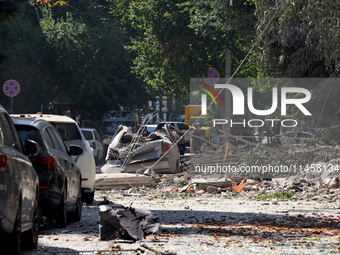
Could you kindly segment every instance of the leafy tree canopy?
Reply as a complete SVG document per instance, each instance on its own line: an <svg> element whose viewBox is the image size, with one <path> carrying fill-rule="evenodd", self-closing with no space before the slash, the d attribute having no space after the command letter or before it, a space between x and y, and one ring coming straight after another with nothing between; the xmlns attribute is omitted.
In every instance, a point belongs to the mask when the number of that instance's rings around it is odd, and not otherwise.
<svg viewBox="0 0 340 255"><path fill-rule="evenodd" d="M180 97L188 94L190 78L201 77L209 67L217 68L223 75L225 67L225 56L226 48L232 48L234 61L236 65L244 55L250 39L253 35L252 28L255 24L254 12L255 8L254 4L244 1L239 1L232 6L221 0L211 1L201 1L167 0L161 1L147 0L141 1L111 0L113 13L121 18L122 23L125 27L134 29L139 32L132 39L132 46L128 47L131 51L136 52L137 56L134 61L133 71L147 82L153 89ZM255 71L248 67L248 73L242 73L246 76Z"/></svg>
<svg viewBox="0 0 340 255"><path fill-rule="evenodd" d="M144 83L131 74L131 68L133 55L125 50L124 46L131 43L127 32L123 30L115 17L109 14L109 4L104 0L94 0L71 1L67 5L60 7L60 5L49 8L32 0L23 4L23 12L15 19L0 26L0 33L2 37L0 44L1 52L8 57L4 66L4 71L0 76L1 82L11 79L17 79L22 86L21 92L15 99L15 112L36 112L40 110L40 105L43 104L46 112L48 107L54 113L61 113L69 108L73 115L81 115L83 119L99 120L104 112L111 109L116 109L122 106L134 109L147 101L149 96L145 89ZM68 105L61 104L53 105L55 87L58 87L58 96L71 101ZM5 105L8 100L5 96L3 100Z"/></svg>
<svg viewBox="0 0 340 255"><path fill-rule="evenodd" d="M261 64L264 68L270 70L271 75L283 77L328 77L332 74L339 74L340 62L339 63L340 49L340 29L339 25L340 19L339 13L340 9L340 2L336 0L317 0L313 1L305 0L294 0L285 1L279 0L271 1L253 0L256 5L256 13L259 21L257 27L258 34L262 33L267 25L269 20L274 16L274 20L270 24L264 34L262 42L260 46Z"/></svg>

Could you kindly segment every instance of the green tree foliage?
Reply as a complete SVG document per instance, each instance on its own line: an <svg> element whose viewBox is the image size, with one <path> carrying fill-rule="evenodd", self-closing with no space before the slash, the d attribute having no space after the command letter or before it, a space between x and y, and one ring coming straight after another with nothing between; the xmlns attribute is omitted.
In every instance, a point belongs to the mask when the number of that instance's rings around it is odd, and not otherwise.
<svg viewBox="0 0 340 255"><path fill-rule="evenodd" d="M108 109L117 108L121 106L134 108L143 103L147 98L147 94L144 89L143 83L135 78L130 72L131 58L133 57L124 49L124 45L129 44L129 38L125 31L121 29L119 24L114 17L108 14L108 4L104 1L83 1L77 4L73 2L67 7L62 8L58 11L49 9L42 12L42 18L40 22L42 29L48 41L55 51L55 58L58 68L55 72L64 74L58 79L58 84L62 89L71 99L73 109L84 116L85 112L90 113L92 118Z"/></svg>
<svg viewBox="0 0 340 255"><path fill-rule="evenodd" d="M122 18L122 24L129 29L135 29L136 35L132 40L132 46L127 48L138 54L134 61L133 71L146 82L150 85L149 90L155 90L161 93L167 93L171 95L180 95L187 94L189 86L187 77L195 74L202 63L197 60L197 50L201 42L200 38L195 34L194 30L189 28L190 16L178 5L181 1L172 1L168 0L164 1L113 1L113 9L114 13ZM207 61L203 61L207 67L208 65Z"/></svg>
<svg viewBox="0 0 340 255"><path fill-rule="evenodd" d="M224 72L225 54L226 47L232 51L232 74L238 70L234 77L254 77L258 76L259 71L257 67L256 58L253 52L241 66L241 61L245 59L246 55L250 49L254 40L256 19L255 14L255 6L253 2L245 0L241 1L209 0L211 1L198 0L200 1L188 1L182 4L189 10L191 21L189 26L206 39L205 47L213 61L213 66L217 67L223 75Z"/></svg>
<svg viewBox="0 0 340 255"><path fill-rule="evenodd" d="M0 33L2 37L0 44L0 49L8 58L3 66L4 70L0 77L2 83L9 79L17 79L22 86L20 94L14 99L16 112L36 112L40 110L40 105L43 104L45 112L47 112L47 106L53 106L53 93L55 86L58 86L58 96L71 100L71 104L57 104L50 110L54 113L62 113L69 108L74 116L80 114L83 119L99 120L105 111L118 108L122 106L134 109L147 101L148 97L143 82L131 74L132 55L123 47L131 43L127 32L122 29L115 17L109 14L109 4L104 0L89 1L91 0L73 1L66 6L49 8L39 4L34 0L29 2L25 3L22 14L17 18L0 26ZM1 96L3 103L7 104L8 98Z"/></svg>
<svg viewBox="0 0 340 255"><path fill-rule="evenodd" d="M338 77L340 69L340 1L336 0L290 0L286 1L280 0L271 1L253 0L256 4L256 14L258 18L257 31L257 35L264 34L258 49L259 63L261 69L266 70L268 75L276 77L307 78ZM334 79L329 79L323 81L313 89L314 96L308 105L313 114L313 119L309 127L328 127L332 125L338 125L340 122L339 111L340 107L338 98L339 92L338 82ZM272 18L272 23L268 23Z"/></svg>
<svg viewBox="0 0 340 255"><path fill-rule="evenodd" d="M3 70L0 74L0 84L3 85L6 80L14 79L18 81L21 87L20 93L13 98L14 108L15 112L35 112L40 111L42 105L46 106L53 96L52 89L52 83L53 79L49 74L49 67L54 66L49 57L50 49L46 43L45 38L40 29L34 21L29 19L24 13L19 13L16 18L0 25L0 45L1 53L7 57L1 66ZM0 94L1 103L9 109L10 105L10 99L3 93Z"/></svg>
<svg viewBox="0 0 340 255"><path fill-rule="evenodd" d="M232 6L221 0L211 1L202 1L166 0L162 1L148 0L141 1L111 0L113 4L113 13L121 17L122 23L126 27L135 29L138 36L133 37L132 46L128 48L138 54L134 62L133 71L145 80L153 89L180 97L186 95L189 89L190 78L202 77L208 68L214 67L223 75L225 67L225 52L227 46L233 50L233 62L237 64L244 55L250 40L253 35L252 29L255 24L254 11L255 5L246 1L238 1ZM244 76L253 74L254 70L249 67L242 70Z"/></svg>
<svg viewBox="0 0 340 255"><path fill-rule="evenodd" d="M20 5L17 1L11 0L0 0L0 23L1 23L10 19L11 18L15 17L15 16L20 10Z"/></svg>
<svg viewBox="0 0 340 255"><path fill-rule="evenodd" d="M339 25L340 19L340 2L336 0L317 0L313 1L305 0L293 0L285 1L279 0L271 1L253 0L256 4L256 13L259 21L257 28L258 34L262 33L271 18L274 16L273 21L265 32L260 46L261 60L262 67L269 70L271 75L282 77L328 77L332 74L338 74L340 65L339 59L340 53L340 29Z"/></svg>
<svg viewBox="0 0 340 255"><path fill-rule="evenodd" d="M0 0L0 24L14 17L20 10L20 6L17 2L13 1ZM1 66L1 65L7 57L4 54L3 56L3 52L0 52L0 72L2 71Z"/></svg>

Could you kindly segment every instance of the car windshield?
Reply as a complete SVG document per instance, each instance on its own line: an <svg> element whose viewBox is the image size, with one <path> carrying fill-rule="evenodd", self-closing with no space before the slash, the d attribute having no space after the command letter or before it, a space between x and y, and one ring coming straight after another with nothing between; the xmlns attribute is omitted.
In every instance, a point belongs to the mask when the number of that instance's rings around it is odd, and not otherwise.
<svg viewBox="0 0 340 255"><path fill-rule="evenodd" d="M102 140L100 135L99 134L97 130L94 130L94 135L96 140L101 141Z"/></svg>
<svg viewBox="0 0 340 255"><path fill-rule="evenodd" d="M26 140L31 140L36 141L42 148L43 146L43 142L42 137L39 130L31 126L20 125L16 125L16 128L18 132L20 139L23 145L24 145Z"/></svg>
<svg viewBox="0 0 340 255"><path fill-rule="evenodd" d="M93 136L91 131L86 130L82 130L82 132L86 140L93 140Z"/></svg>
<svg viewBox="0 0 340 255"><path fill-rule="evenodd" d="M157 129L162 129L163 128L165 124L169 124L170 125L170 129L173 130L175 129L175 124L173 123L159 123L157 127Z"/></svg>
<svg viewBox="0 0 340 255"><path fill-rule="evenodd" d="M53 125L57 130L65 141L76 140L82 140L81 135L78 130L76 124L72 123L52 123Z"/></svg>

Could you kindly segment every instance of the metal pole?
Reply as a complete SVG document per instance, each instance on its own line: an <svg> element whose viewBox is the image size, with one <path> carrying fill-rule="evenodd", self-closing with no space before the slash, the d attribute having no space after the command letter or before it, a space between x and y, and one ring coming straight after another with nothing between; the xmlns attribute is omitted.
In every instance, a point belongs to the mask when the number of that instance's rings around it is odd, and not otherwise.
<svg viewBox="0 0 340 255"><path fill-rule="evenodd" d="M224 94L225 98L224 103L225 101L224 108L224 115L227 120L228 120L228 124L226 125L225 126L225 132L226 130L229 134L231 132L230 128L231 106L231 93L229 90L225 89L224 90ZM228 48L226 48L226 57L225 74L226 84L231 76L231 50Z"/></svg>

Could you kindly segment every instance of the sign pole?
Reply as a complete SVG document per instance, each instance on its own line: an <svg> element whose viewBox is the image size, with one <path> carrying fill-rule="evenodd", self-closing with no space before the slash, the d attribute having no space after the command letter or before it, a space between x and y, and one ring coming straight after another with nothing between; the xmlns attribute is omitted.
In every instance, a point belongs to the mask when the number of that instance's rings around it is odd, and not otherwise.
<svg viewBox="0 0 340 255"><path fill-rule="evenodd" d="M3 90L6 95L11 98L11 108L10 110L13 115L13 97L17 96L19 94L20 90L20 85L17 81L13 80L9 80L5 82L3 86Z"/></svg>

